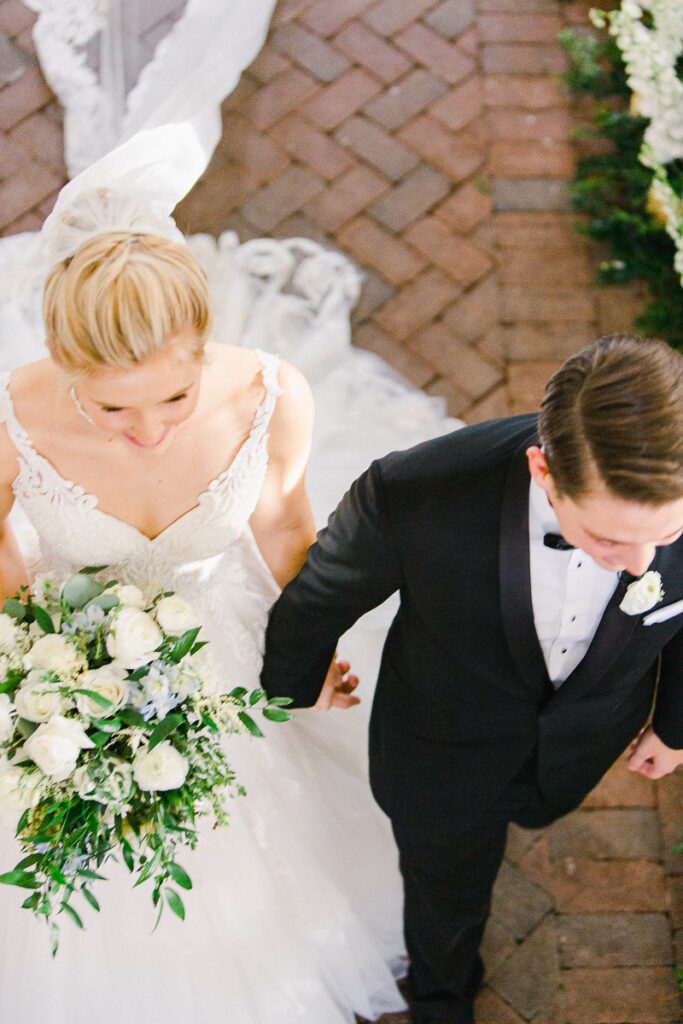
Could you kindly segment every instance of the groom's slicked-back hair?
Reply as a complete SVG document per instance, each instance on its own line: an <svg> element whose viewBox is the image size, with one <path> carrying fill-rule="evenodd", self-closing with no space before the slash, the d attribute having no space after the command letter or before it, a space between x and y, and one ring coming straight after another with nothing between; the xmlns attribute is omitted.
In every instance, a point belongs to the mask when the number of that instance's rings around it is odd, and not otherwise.
<svg viewBox="0 0 683 1024"><path fill-rule="evenodd" d="M549 381L541 405L539 429L548 467L558 491L574 500L588 494L597 477L615 495L623 499L657 506L683 497L683 356L662 342L645 340L625 334L614 334L600 339L568 359Z"/></svg>

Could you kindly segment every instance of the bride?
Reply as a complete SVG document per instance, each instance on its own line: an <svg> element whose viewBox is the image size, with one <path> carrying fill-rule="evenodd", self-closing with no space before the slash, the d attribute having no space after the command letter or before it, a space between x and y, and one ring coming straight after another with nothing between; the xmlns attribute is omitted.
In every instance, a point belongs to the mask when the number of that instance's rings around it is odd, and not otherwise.
<svg viewBox="0 0 683 1024"><path fill-rule="evenodd" d="M206 278L187 247L154 234L108 232L94 236L54 268L47 281L44 306L50 357L5 374L0 382L0 485L5 514L16 496L39 538L42 568L65 570L105 562L118 580L166 586L188 598L199 611L224 688L257 686L267 611L281 587L296 573L315 534L303 483L313 417L310 390L299 372L274 356L212 342ZM269 731L265 741L232 738L228 754L249 796L233 803L229 828L203 832L196 851L184 858L195 883L185 925L165 919L152 937L143 892L131 892L128 874L108 863L109 882L101 884L102 914L88 919L85 933L63 926L57 961L50 963L42 936L12 887L0 891L0 1004L4 1020L75 1022L235 1021L244 1024L338 1024L404 1006L390 971L401 951L398 878L389 833L343 743L335 751L334 724L311 712ZM21 558L6 520L0 552L4 593L25 581ZM355 680L334 666L323 703L351 704ZM9 832L0 845L5 870L19 858Z"/></svg>

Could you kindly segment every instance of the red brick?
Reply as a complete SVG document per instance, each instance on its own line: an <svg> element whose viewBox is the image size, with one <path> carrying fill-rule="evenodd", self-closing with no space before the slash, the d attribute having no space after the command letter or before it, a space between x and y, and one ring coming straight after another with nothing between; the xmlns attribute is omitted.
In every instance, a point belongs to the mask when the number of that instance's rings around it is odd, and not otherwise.
<svg viewBox="0 0 683 1024"><path fill-rule="evenodd" d="M32 27L27 27L15 37L13 41L27 54L34 57L37 57L37 52L32 33Z"/></svg>
<svg viewBox="0 0 683 1024"><path fill-rule="evenodd" d="M458 336L471 343L479 339L497 323L499 315L499 298L497 281L490 275L472 288L459 296L444 314L444 322L452 328Z"/></svg>
<svg viewBox="0 0 683 1024"><path fill-rule="evenodd" d="M451 39L461 35L474 21L476 16L476 9L475 0L443 0L426 16L425 22L442 36Z"/></svg>
<svg viewBox="0 0 683 1024"><path fill-rule="evenodd" d="M558 44L503 44L493 43L482 46L482 60L484 71L489 74L518 74L561 73L567 69L568 61L566 54Z"/></svg>
<svg viewBox="0 0 683 1024"><path fill-rule="evenodd" d="M576 231L577 217L572 215L538 212L497 212L494 218L494 224L496 244L502 247L515 246L544 246L548 245L575 246L584 250L589 243Z"/></svg>
<svg viewBox="0 0 683 1024"><path fill-rule="evenodd" d="M247 219L257 227L266 232L271 230L284 218L297 210L303 209L306 203L323 189L322 180L308 169L292 166L272 182L250 197L243 206L242 212Z"/></svg>
<svg viewBox="0 0 683 1024"><path fill-rule="evenodd" d="M364 209L387 189L389 184L387 180L366 167L356 164L340 177L328 188L303 207L306 214L327 230L333 232Z"/></svg>
<svg viewBox="0 0 683 1024"><path fill-rule="evenodd" d="M366 106L365 112L385 127L391 130L398 128L419 113L429 104L435 100L447 90L446 84L423 69L414 70L396 85Z"/></svg>
<svg viewBox="0 0 683 1024"><path fill-rule="evenodd" d="M399 51L373 32L361 22L353 21L334 38L334 45L353 60L365 67L384 82L389 83L410 70L412 64Z"/></svg>
<svg viewBox="0 0 683 1024"><path fill-rule="evenodd" d="M626 755L617 761L609 771L605 774L600 782L583 801L582 807L627 807L631 806L650 807L654 806L657 802L655 791L651 782L636 772L629 772L624 764Z"/></svg>
<svg viewBox="0 0 683 1024"><path fill-rule="evenodd" d="M335 178L351 166L354 162L353 158L339 145L327 135L315 128L298 113L291 113L272 127L271 134L292 156L311 167L314 172L330 180Z"/></svg>
<svg viewBox="0 0 683 1024"><path fill-rule="evenodd" d="M294 20L304 13L316 0L277 0L271 23L274 26L288 23Z"/></svg>
<svg viewBox="0 0 683 1024"><path fill-rule="evenodd" d="M443 222L434 217L426 217L408 228L404 236L408 242L426 256L432 260L434 264L447 272L461 285L468 286L483 277L492 267L490 259L467 240L455 235Z"/></svg>
<svg viewBox="0 0 683 1024"><path fill-rule="evenodd" d="M478 0L478 8L481 13L500 13L504 12L513 13L547 13L550 5L554 0Z"/></svg>
<svg viewBox="0 0 683 1024"><path fill-rule="evenodd" d="M529 288L522 288L518 286L506 286L501 288L502 304L502 316L504 321L526 320L531 321L573 321L586 322L595 320L595 301L589 289L577 289L565 288L560 292L548 293L533 291Z"/></svg>
<svg viewBox="0 0 683 1024"><path fill-rule="evenodd" d="M430 70L451 84L456 84L475 70L476 63L454 45L445 41L435 32L420 23L414 23L394 38L393 42Z"/></svg>
<svg viewBox="0 0 683 1024"><path fill-rule="evenodd" d="M0 185L0 228L4 228L23 215L27 213L56 188L62 184L62 178L51 168L35 161L22 167Z"/></svg>
<svg viewBox="0 0 683 1024"><path fill-rule="evenodd" d="M331 81L349 67L349 61L318 36L295 23L277 27L270 37L274 47L294 61L316 78L325 82Z"/></svg>
<svg viewBox="0 0 683 1024"><path fill-rule="evenodd" d="M32 11L28 10L26 6L18 0L3 0L0 4L0 31L10 37L16 36L34 24L38 15Z"/></svg>
<svg viewBox="0 0 683 1024"><path fill-rule="evenodd" d="M566 140L573 126L570 111L559 108L530 113L514 109L490 108L488 119L492 139L526 140L531 139L551 139Z"/></svg>
<svg viewBox="0 0 683 1024"><path fill-rule="evenodd" d="M270 45L266 44L249 67L249 73L259 81L264 84L270 81L278 75L290 68L290 62L287 60Z"/></svg>
<svg viewBox="0 0 683 1024"><path fill-rule="evenodd" d="M482 106L482 99L481 78L473 77L458 87L450 90L447 94L433 104L430 109L430 115L445 124L450 130L455 132L466 126L469 122L481 114Z"/></svg>
<svg viewBox="0 0 683 1024"><path fill-rule="evenodd" d="M274 143L270 137L255 130L248 120L236 112L230 112L223 120L223 149L231 158L233 162L242 164L254 173L260 181L267 181L283 171L289 166L289 159L279 146Z"/></svg>
<svg viewBox="0 0 683 1024"><path fill-rule="evenodd" d="M425 388L428 396L446 401L444 413L450 416L458 418L463 416L472 403L472 397L460 388L456 381L440 377Z"/></svg>
<svg viewBox="0 0 683 1024"><path fill-rule="evenodd" d="M16 142L27 149L40 159L47 162L62 175L66 173L63 148L63 134L60 128L41 113L36 113L23 121L12 131L9 137L12 142Z"/></svg>
<svg viewBox="0 0 683 1024"><path fill-rule="evenodd" d="M221 105L221 111L224 113L229 110L236 109L245 110L247 102L249 98L255 96L259 89L259 82L246 71L242 75L236 87L223 101Z"/></svg>
<svg viewBox="0 0 683 1024"><path fill-rule="evenodd" d="M561 323L557 324L545 323L531 324L527 322L500 326L501 342L507 359L511 361L519 361L550 358L564 360L595 340L596 332L593 323L573 324Z"/></svg>
<svg viewBox="0 0 683 1024"><path fill-rule="evenodd" d="M7 236L26 232L34 232L40 230L45 219L34 211L30 211L14 221L2 230L2 234Z"/></svg>
<svg viewBox="0 0 683 1024"><path fill-rule="evenodd" d="M603 1024L621 1024L625 1021L636 1024L668 1024L678 1018L680 1007L674 975L670 967L632 967L628 968L579 968L562 972L564 995L564 1019L569 1020L574 1024L593 1024L597 1020Z"/></svg>
<svg viewBox="0 0 683 1024"><path fill-rule="evenodd" d="M415 355L407 351L401 344L390 337L382 331L373 323L363 323L354 332L354 345L360 348L374 353L379 356L400 373L418 387L424 387L434 376L434 370Z"/></svg>
<svg viewBox="0 0 683 1024"><path fill-rule="evenodd" d="M467 424L473 424L493 419L506 417L510 415L510 405L507 387L505 384L501 384L480 400L464 411L463 418ZM493 1024L494 1018L485 1015L482 1019ZM510 1018L510 1021L517 1019L513 1013ZM502 1017L501 1022L506 1019Z"/></svg>
<svg viewBox="0 0 683 1024"><path fill-rule="evenodd" d="M435 214L453 227L459 232L465 234L469 233L475 225L490 215L493 208L493 200L490 190L485 183L481 183L483 187L479 187L471 182L462 186L440 206L435 210Z"/></svg>
<svg viewBox="0 0 683 1024"><path fill-rule="evenodd" d="M323 128L328 130L334 128L355 112L380 90L379 82L361 69L352 68L321 91L303 107L304 113Z"/></svg>
<svg viewBox="0 0 683 1024"><path fill-rule="evenodd" d="M366 321L373 312L378 309L396 293L396 289L387 282L382 276L371 269L366 269L363 276L360 297L351 314L351 321L354 326Z"/></svg>
<svg viewBox="0 0 683 1024"><path fill-rule="evenodd" d="M481 44L481 40L477 29L473 26L462 34L457 41L457 45L463 52L472 57L478 60Z"/></svg>
<svg viewBox="0 0 683 1024"><path fill-rule="evenodd" d="M336 137L342 145L352 148L356 154L393 180L399 180L419 162L419 158L410 150L371 121L361 117L356 117L346 122L337 132Z"/></svg>
<svg viewBox="0 0 683 1024"><path fill-rule="evenodd" d="M13 127L20 121L41 108L52 99L52 93L44 80L38 67L31 67L21 77L0 90L0 129L7 130Z"/></svg>
<svg viewBox="0 0 683 1024"><path fill-rule="evenodd" d="M499 74L485 76L483 80L485 102L491 106L516 107L528 109L539 109L567 104L567 93L559 91L556 79L550 76L532 75L523 76Z"/></svg>
<svg viewBox="0 0 683 1024"><path fill-rule="evenodd" d="M594 273L586 254L571 248L567 249L558 247L526 248L519 247L508 251L500 262L499 277L502 284L531 285L535 291L555 292L559 287L583 285L592 285L594 278Z"/></svg>
<svg viewBox="0 0 683 1024"><path fill-rule="evenodd" d="M486 149L481 139L466 133L455 136L431 118L425 116L416 119L402 129L398 136L401 140L414 149L455 182L462 181L476 171L484 161Z"/></svg>
<svg viewBox="0 0 683 1024"><path fill-rule="evenodd" d="M344 227L336 236L336 241L358 261L371 266L377 270L390 282L397 285L402 284L416 276L425 266L425 261L401 241L395 238L367 217L359 217Z"/></svg>
<svg viewBox="0 0 683 1024"><path fill-rule="evenodd" d="M310 77L298 69L290 68L250 95L242 105L242 110L259 129L269 128L290 111L298 107L317 92L320 87Z"/></svg>
<svg viewBox="0 0 683 1024"><path fill-rule="evenodd" d="M554 40L562 25L559 17L554 14L509 14L481 14L478 19L478 27L482 40L486 43L513 43L518 42L525 43L546 42Z"/></svg>
<svg viewBox="0 0 683 1024"><path fill-rule="evenodd" d="M391 230L397 232L401 231L409 224L441 200L450 191L450 182L433 168L425 164L421 164L409 174L371 209L372 216Z"/></svg>
<svg viewBox="0 0 683 1024"><path fill-rule="evenodd" d="M560 362L547 360L527 363L509 363L508 368L508 389L511 406L512 415L538 411L545 387L550 376L561 366Z"/></svg>
<svg viewBox="0 0 683 1024"><path fill-rule="evenodd" d="M597 293L599 333L604 334L622 331L627 332L633 331L634 321L643 311L647 296L646 288L639 281L626 285L612 286L598 289Z"/></svg>
<svg viewBox="0 0 683 1024"><path fill-rule="evenodd" d="M373 320L395 337L401 339L408 337L439 314L443 308L457 296L459 290L450 277L435 268L430 268L404 287L373 315Z"/></svg>
<svg viewBox="0 0 683 1024"><path fill-rule="evenodd" d="M299 19L315 32L323 36L328 36L340 29L347 22L364 12L367 7L367 0L319 0Z"/></svg>
<svg viewBox="0 0 683 1024"><path fill-rule="evenodd" d="M515 178L555 177L566 179L573 177L575 162L575 155L571 144L553 140L539 142L510 140L502 142L495 142L491 144L489 167L490 173L496 176Z"/></svg>
<svg viewBox="0 0 683 1024"><path fill-rule="evenodd" d="M479 354L475 348L465 343L444 323L430 323L408 341L409 348L432 366L440 375L456 382L461 389L474 399L478 399L500 382L502 372Z"/></svg>
<svg viewBox="0 0 683 1024"><path fill-rule="evenodd" d="M15 142L10 140L7 136L0 135L0 179L7 178L17 170L31 160L32 156L26 149Z"/></svg>
<svg viewBox="0 0 683 1024"><path fill-rule="evenodd" d="M255 173L243 166L229 163L216 169L211 168L176 208L175 214L181 229L187 233L196 233L201 232L216 233L220 228L221 218L226 217L239 206L258 188L259 180Z"/></svg>
<svg viewBox="0 0 683 1024"><path fill-rule="evenodd" d="M363 20L381 35L389 36L398 32L423 15L430 7L434 6L434 0L403 0L399 3L394 0L383 0L379 4L366 13Z"/></svg>

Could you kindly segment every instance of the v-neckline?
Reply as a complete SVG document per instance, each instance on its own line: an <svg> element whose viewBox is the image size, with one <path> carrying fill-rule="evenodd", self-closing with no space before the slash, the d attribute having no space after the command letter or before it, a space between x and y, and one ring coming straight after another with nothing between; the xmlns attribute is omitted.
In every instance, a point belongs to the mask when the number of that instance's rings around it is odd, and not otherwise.
<svg viewBox="0 0 683 1024"><path fill-rule="evenodd" d="M249 450L251 441L261 422L264 408L273 390L266 378L268 364L261 350L255 350L261 365L257 375L261 377L264 389L264 393L254 413L248 433L242 440L227 466L208 482L198 495L196 503L174 519L152 537L133 524L101 508L98 496L92 492L87 491L74 481L67 479L56 467L51 460L37 450L28 432L17 419L10 390L10 373L6 372L0 380L4 388L13 425L33 459L46 466L52 476L64 490L79 500L87 502L91 511L131 531L145 543L152 545L189 516L197 511L206 497L231 477L234 468L242 458L244 452ZM26 453L17 448L19 456L27 462ZM19 475L12 482L12 488Z"/></svg>

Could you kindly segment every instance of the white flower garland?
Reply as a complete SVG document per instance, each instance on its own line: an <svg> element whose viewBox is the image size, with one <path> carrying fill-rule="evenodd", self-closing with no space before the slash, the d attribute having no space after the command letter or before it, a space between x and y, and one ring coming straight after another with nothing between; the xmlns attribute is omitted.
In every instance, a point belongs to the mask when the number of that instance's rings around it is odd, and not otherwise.
<svg viewBox="0 0 683 1024"><path fill-rule="evenodd" d="M641 163L655 172L651 193L652 204L663 216L666 228L676 247L675 266L683 285L683 199L674 190L669 182L665 165L673 160L683 158L683 84L677 74L676 64L683 54L683 0L622 0L620 8L611 12L591 10L591 18L596 26L606 28L615 39L625 62L628 84L634 95L637 112L650 120L639 156ZM649 14L651 21L650 28L643 23L643 14Z"/></svg>

